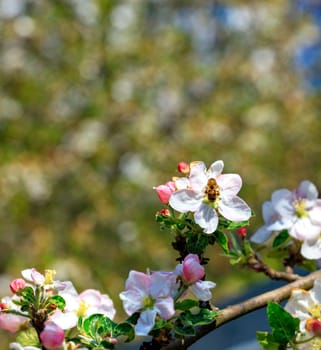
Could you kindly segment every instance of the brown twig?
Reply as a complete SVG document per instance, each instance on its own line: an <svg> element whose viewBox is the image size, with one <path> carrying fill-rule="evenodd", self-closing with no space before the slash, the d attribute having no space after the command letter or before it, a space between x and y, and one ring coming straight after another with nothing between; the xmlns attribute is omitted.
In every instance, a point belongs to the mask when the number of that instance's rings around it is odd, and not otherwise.
<svg viewBox="0 0 321 350"><path fill-rule="evenodd" d="M167 345L162 347L162 350L171 350L186 349L200 339L209 333L222 325L249 313L266 306L269 301L280 302L289 298L293 289L296 288L311 289L316 278L321 277L321 270L318 270L305 277L301 277L294 282L282 287L262 294L235 305L230 306L220 311L218 316L214 322L205 326L197 327L195 336L187 336L180 339L174 339Z"/></svg>
<svg viewBox="0 0 321 350"><path fill-rule="evenodd" d="M251 269L257 272L262 272L267 276L272 279L277 280L283 280L289 282L293 282L299 279L301 277L298 275L293 273L292 269L286 269L286 271L278 271L272 268L265 264L257 254L254 254L249 258L247 262L247 266Z"/></svg>

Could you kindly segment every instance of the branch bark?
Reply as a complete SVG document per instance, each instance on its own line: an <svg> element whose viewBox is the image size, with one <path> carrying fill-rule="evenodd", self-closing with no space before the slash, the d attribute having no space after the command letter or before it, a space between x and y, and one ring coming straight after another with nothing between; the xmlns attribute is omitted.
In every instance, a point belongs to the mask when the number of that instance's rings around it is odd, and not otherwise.
<svg viewBox="0 0 321 350"><path fill-rule="evenodd" d="M311 289L315 280L316 279L321 277L321 270L318 270L305 277L302 277L295 281L277 289L264 293L238 304L226 307L225 309L220 310L219 314L215 321L209 325L198 327L196 330L196 335L184 337L180 339L174 339L167 345L161 348L163 350L171 350L186 349L200 339L212 331L227 323L244 315L266 306L268 302L272 301L276 302L280 302L289 298L293 289L296 288L307 289Z"/></svg>

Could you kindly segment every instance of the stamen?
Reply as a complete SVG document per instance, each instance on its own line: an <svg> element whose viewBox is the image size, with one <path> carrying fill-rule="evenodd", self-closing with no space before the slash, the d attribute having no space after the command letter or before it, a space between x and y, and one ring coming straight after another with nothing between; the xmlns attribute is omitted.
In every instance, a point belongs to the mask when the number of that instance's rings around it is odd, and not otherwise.
<svg viewBox="0 0 321 350"><path fill-rule="evenodd" d="M306 210L306 200L301 198L294 200L292 203L295 209L297 217L301 218L306 217L308 216L308 212Z"/></svg>
<svg viewBox="0 0 321 350"><path fill-rule="evenodd" d="M218 198L220 194L219 187L217 184L216 180L214 178L210 178L208 181L205 191L205 193L209 202L215 202L217 198Z"/></svg>

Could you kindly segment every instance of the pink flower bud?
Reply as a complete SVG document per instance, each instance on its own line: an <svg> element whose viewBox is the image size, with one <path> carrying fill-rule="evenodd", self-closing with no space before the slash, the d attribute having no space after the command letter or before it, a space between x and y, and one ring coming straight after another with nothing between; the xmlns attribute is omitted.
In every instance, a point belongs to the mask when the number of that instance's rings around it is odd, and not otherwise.
<svg viewBox="0 0 321 350"><path fill-rule="evenodd" d="M175 183L172 181L170 181L165 184L153 188L156 190L158 196L161 203L167 204L169 201L171 195L175 190Z"/></svg>
<svg viewBox="0 0 321 350"><path fill-rule="evenodd" d="M156 213L156 215L161 216L168 216L170 215L170 211L168 209L164 208L162 209Z"/></svg>
<svg viewBox="0 0 321 350"><path fill-rule="evenodd" d="M178 172L182 173L182 174L186 175L188 174L190 170L189 165L185 162L179 162L177 168Z"/></svg>
<svg viewBox="0 0 321 350"><path fill-rule="evenodd" d="M246 237L247 233L247 229L245 227L241 227L243 228L239 228L237 231L237 235L238 234L240 238L244 240Z"/></svg>
<svg viewBox="0 0 321 350"><path fill-rule="evenodd" d="M190 254L185 257L185 258L182 264L182 275L184 282L188 284L192 284L200 280L204 277L205 273L205 269L204 268L200 263L200 261L198 255L194 254Z"/></svg>
<svg viewBox="0 0 321 350"><path fill-rule="evenodd" d="M61 329L58 325L53 322L49 321L45 323L45 326L43 330L40 334L40 339L42 344L45 348L49 350L53 350L61 346L64 341L65 336L64 333L63 329Z"/></svg>
<svg viewBox="0 0 321 350"><path fill-rule="evenodd" d="M14 279L10 284L10 288L13 293L16 293L21 289L25 288L26 284L25 280L21 278L16 278L18 279Z"/></svg>
<svg viewBox="0 0 321 350"><path fill-rule="evenodd" d="M313 318L308 318L310 319L307 319L305 327L307 331L314 334L314 335L321 336L321 321L318 320Z"/></svg>

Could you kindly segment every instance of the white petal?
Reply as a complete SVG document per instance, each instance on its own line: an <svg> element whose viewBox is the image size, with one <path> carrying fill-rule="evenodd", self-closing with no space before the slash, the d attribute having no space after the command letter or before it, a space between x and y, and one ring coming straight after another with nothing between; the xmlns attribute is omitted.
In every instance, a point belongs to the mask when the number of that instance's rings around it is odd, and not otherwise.
<svg viewBox="0 0 321 350"><path fill-rule="evenodd" d="M257 230L251 237L250 240L255 243L260 244L264 242L270 238L272 234L272 231L268 230L266 226L263 226Z"/></svg>
<svg viewBox="0 0 321 350"><path fill-rule="evenodd" d="M78 317L77 317L76 313L72 312L62 312L59 310L50 316L50 320L52 321L64 330L70 329L76 326L78 321Z"/></svg>
<svg viewBox="0 0 321 350"><path fill-rule="evenodd" d="M203 198L203 194L195 193L194 192L190 190L183 189L177 191L172 194L169 201L169 205L174 209L180 212L184 213L189 211L194 212L200 207Z"/></svg>
<svg viewBox="0 0 321 350"><path fill-rule="evenodd" d="M184 189L188 188L189 184L190 186L189 179L185 177L180 177L182 178L175 178L173 179L177 190Z"/></svg>
<svg viewBox="0 0 321 350"><path fill-rule="evenodd" d="M247 204L240 198L236 196L227 196L221 195L220 199L218 203L218 210L221 215L227 219L233 221L243 221L248 220L251 216L251 210Z"/></svg>
<svg viewBox="0 0 321 350"><path fill-rule="evenodd" d="M289 235L299 240L307 240L312 241L316 240L319 236L321 232L321 227L318 225L313 225L311 221L308 217L304 217L296 220L296 221L293 225L289 230Z"/></svg>
<svg viewBox="0 0 321 350"><path fill-rule="evenodd" d="M314 285L310 292L312 292L311 293L313 297L316 301L316 303L321 304L321 278L317 278L314 283Z"/></svg>
<svg viewBox="0 0 321 350"><path fill-rule="evenodd" d="M159 298L156 302L154 306L154 307L157 312L162 318L167 320L168 319L172 317L175 313L174 305L174 301L173 298L169 297L166 298L160 299Z"/></svg>
<svg viewBox="0 0 321 350"><path fill-rule="evenodd" d="M206 167L204 163L202 162L195 162L191 168L189 178L189 182L191 187L194 192L202 192L207 184L208 178L206 174Z"/></svg>
<svg viewBox="0 0 321 350"><path fill-rule="evenodd" d="M202 227L204 232L207 233L213 233L216 229L218 225L218 216L216 212L213 208L208 205L204 203L202 203L198 211L195 212L194 217L196 223L201 227Z"/></svg>
<svg viewBox="0 0 321 350"><path fill-rule="evenodd" d="M287 189L279 189L281 190L274 191L271 198L274 209L282 217L291 215L290 216L294 215L295 211L295 210L292 203L295 198L292 192Z"/></svg>
<svg viewBox="0 0 321 350"><path fill-rule="evenodd" d="M207 301L211 299L212 297L212 295L210 289L215 287L217 285L213 282L209 281L199 281L197 282L189 287L189 288L198 299L202 301Z"/></svg>
<svg viewBox="0 0 321 350"><path fill-rule="evenodd" d="M318 205L315 205L308 213L310 218L312 222L313 223L317 225L321 225L321 204L320 206L318 202Z"/></svg>
<svg viewBox="0 0 321 350"><path fill-rule="evenodd" d="M321 258L321 239L319 238L314 244L310 244L308 241L304 241L301 247L301 253L305 258L314 260L319 259ZM321 292L321 287L320 290Z"/></svg>
<svg viewBox="0 0 321 350"><path fill-rule="evenodd" d="M149 309L142 312L135 327L135 331L136 335L144 336L148 335L149 332L153 327L155 323L156 314L156 310Z"/></svg>
<svg viewBox="0 0 321 350"><path fill-rule="evenodd" d="M307 180L305 180L300 183L298 188L296 192L298 198L305 198L309 201L315 202L314 201L317 199L318 195L318 191L315 185L311 182Z"/></svg>
<svg viewBox="0 0 321 350"><path fill-rule="evenodd" d="M218 185L221 189L227 195L236 195L240 190L242 185L242 181L241 177L237 174L221 174L223 175L219 175L216 179Z"/></svg>
<svg viewBox="0 0 321 350"><path fill-rule="evenodd" d="M207 172L207 174L208 178L212 178L216 179L216 177L220 175L222 173L224 166L224 162L221 160L219 160L212 163Z"/></svg>

